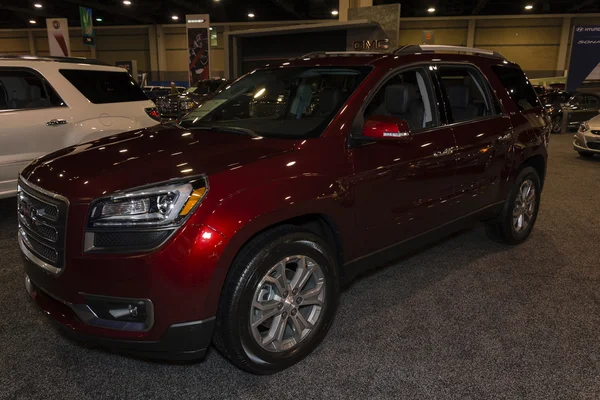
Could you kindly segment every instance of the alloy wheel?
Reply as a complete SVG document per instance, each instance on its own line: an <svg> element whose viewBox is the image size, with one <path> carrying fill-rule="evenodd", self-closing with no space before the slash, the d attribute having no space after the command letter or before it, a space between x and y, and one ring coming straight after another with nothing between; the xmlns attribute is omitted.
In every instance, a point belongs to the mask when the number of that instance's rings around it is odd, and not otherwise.
<svg viewBox="0 0 600 400"><path fill-rule="evenodd" d="M513 229L518 233L525 231L531 224L533 219L536 203L536 190L533 181L528 179L523 181L517 193L513 210Z"/></svg>
<svg viewBox="0 0 600 400"><path fill-rule="evenodd" d="M309 257L298 255L294 255L283 259L273 266L261 280L255 291L250 309L250 326L253 337L259 346L270 352L281 352L289 350L295 347L313 331L322 314L326 294L325 287L326 283L325 276L319 264Z"/></svg>

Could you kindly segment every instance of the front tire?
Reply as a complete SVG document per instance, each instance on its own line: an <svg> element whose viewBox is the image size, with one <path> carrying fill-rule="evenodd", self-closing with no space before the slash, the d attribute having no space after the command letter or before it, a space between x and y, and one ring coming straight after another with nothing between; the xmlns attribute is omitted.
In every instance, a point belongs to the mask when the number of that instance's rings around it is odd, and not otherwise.
<svg viewBox="0 0 600 400"><path fill-rule="evenodd" d="M531 167L525 167L520 172L506 200L501 213L495 221L486 224L486 233L491 239L496 241L514 245L519 244L525 240L531 232L536 221L540 203L541 185L540 177L535 169Z"/></svg>
<svg viewBox="0 0 600 400"><path fill-rule="evenodd" d="M553 133L561 133L562 131L562 116L559 115L554 118L552 122L551 131Z"/></svg>
<svg viewBox="0 0 600 400"><path fill-rule="evenodd" d="M335 260L324 240L312 233L294 226L286 225L262 233L247 244L233 262L222 293L217 315L214 337L214 343L218 350L233 363L246 371L257 374L271 374L282 370L300 361L314 350L326 335L336 311L339 297L339 281Z"/></svg>

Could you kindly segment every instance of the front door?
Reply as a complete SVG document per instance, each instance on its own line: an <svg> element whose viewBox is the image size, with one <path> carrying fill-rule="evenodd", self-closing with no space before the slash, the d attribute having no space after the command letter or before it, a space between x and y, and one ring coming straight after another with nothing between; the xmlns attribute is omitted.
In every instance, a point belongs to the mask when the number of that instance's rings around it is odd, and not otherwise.
<svg viewBox="0 0 600 400"><path fill-rule="evenodd" d="M406 121L411 131L411 138L394 141L359 141L350 152L355 174L350 178L355 199L356 225L360 238L355 244L355 255L365 255L425 232L452 219L452 215L448 213L450 201L454 194L452 179L455 163L452 153L455 143L451 128L441 126L437 100L427 69L417 68L403 71L389 77L379 88L366 107L363 117L364 122L376 116L385 116L388 121L395 119Z"/></svg>
<svg viewBox="0 0 600 400"><path fill-rule="evenodd" d="M68 134L74 129L69 108L58 97L39 75L32 71L24 69L0 69L0 119L2 126L0 133L0 197L8 195L16 191L16 181L18 173L33 160L45 154L61 148Z"/></svg>

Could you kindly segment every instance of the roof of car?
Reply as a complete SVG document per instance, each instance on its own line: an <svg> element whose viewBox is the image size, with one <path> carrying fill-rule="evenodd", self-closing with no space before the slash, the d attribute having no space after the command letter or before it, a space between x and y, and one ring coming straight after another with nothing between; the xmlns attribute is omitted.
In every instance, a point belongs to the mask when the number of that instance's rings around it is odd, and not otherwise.
<svg viewBox="0 0 600 400"><path fill-rule="evenodd" d="M96 59L92 59L80 57L58 57L46 56L42 57L38 56L16 55L0 55L0 60L8 60L15 61L13 60L34 61L43 61L48 62L48 61L65 63L84 64L104 66L113 66L107 63Z"/></svg>

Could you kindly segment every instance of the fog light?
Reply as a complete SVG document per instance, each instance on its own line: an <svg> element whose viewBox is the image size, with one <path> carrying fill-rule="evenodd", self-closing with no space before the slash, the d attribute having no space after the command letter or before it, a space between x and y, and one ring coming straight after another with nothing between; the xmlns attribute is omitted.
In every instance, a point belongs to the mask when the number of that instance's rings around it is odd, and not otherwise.
<svg viewBox="0 0 600 400"><path fill-rule="evenodd" d="M90 325L113 329L133 331L145 331L151 329L153 322L153 306L151 301L147 299L140 299L120 298L101 296L84 295L85 300L85 304L79 304L71 306L82 321Z"/></svg>

